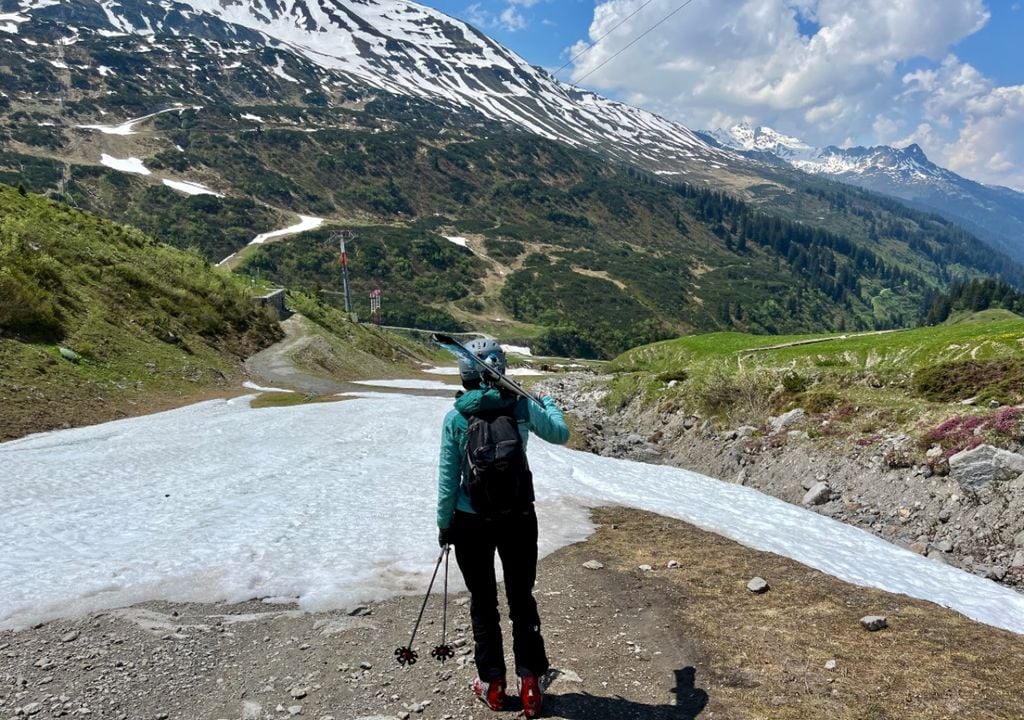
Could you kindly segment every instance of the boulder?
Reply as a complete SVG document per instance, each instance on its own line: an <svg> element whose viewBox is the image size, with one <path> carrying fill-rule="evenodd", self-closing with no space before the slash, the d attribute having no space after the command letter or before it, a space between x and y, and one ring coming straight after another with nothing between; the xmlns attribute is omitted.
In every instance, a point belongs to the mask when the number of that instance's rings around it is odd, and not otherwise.
<svg viewBox="0 0 1024 720"><path fill-rule="evenodd" d="M806 413L804 409L800 408L796 408L770 420L771 434L775 434L793 427L804 422L806 418Z"/></svg>
<svg viewBox="0 0 1024 720"><path fill-rule="evenodd" d="M887 619L883 616L865 616L860 619L861 626L870 631L877 631L887 627Z"/></svg>
<svg viewBox="0 0 1024 720"><path fill-rule="evenodd" d="M758 576L751 579L747 584L747 588L751 593L760 594L766 592L770 589L768 582Z"/></svg>
<svg viewBox="0 0 1024 720"><path fill-rule="evenodd" d="M832 491L828 484L824 482L817 482L806 493L801 502L804 506L814 506L826 503L832 498Z"/></svg>
<svg viewBox="0 0 1024 720"><path fill-rule="evenodd" d="M1003 482L1015 479L1024 472L1024 456L989 445L985 444L958 453L949 458L950 476L963 488L976 491L994 482Z"/></svg>

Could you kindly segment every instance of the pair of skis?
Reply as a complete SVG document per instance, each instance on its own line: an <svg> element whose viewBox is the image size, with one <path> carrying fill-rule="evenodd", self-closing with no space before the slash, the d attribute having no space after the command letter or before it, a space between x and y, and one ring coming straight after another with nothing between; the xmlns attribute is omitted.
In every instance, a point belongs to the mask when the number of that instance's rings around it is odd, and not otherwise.
<svg viewBox="0 0 1024 720"><path fill-rule="evenodd" d="M534 395L499 371L485 363L482 359L478 357L464 345L449 335L435 333L431 336L433 341L456 356L466 358L480 369L483 380L488 384L526 398L544 407L543 403Z"/></svg>

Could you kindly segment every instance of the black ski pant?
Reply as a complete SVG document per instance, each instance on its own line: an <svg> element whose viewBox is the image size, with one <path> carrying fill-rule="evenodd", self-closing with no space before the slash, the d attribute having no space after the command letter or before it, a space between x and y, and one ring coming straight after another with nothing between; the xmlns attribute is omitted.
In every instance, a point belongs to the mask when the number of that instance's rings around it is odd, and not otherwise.
<svg viewBox="0 0 1024 720"><path fill-rule="evenodd" d="M501 560L512 629L514 655L517 675L542 675L548 671L549 666L540 629L540 620L532 591L535 583L538 553L537 542L538 536L537 517L531 504L529 509L491 518L484 518L475 514L458 511L452 523L456 560L471 595L471 616L475 647L475 662L480 679L486 682L505 677L506 671L498 605L494 557L496 551Z"/></svg>

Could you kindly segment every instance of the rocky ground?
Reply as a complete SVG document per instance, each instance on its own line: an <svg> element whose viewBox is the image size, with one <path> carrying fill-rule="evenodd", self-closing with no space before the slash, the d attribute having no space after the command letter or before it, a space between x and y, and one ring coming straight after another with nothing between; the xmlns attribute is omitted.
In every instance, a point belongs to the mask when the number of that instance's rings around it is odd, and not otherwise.
<svg viewBox="0 0 1024 720"><path fill-rule="evenodd" d="M0 633L0 718L81 716L130 719L269 718L428 718L513 717L518 703L510 702L510 713L493 714L471 696L468 686L474 676L466 594L452 595L448 641L454 646L456 658L442 665L430 657L430 649L441 641L440 597L432 597L415 645L421 659L406 669L395 662L393 650L407 644L422 598L411 596L338 613L310 615L295 609L254 602L231 606L178 605L155 603L56 622L17 633ZM668 717L657 708L700 708L702 694L692 687L673 692L675 673L695 666L696 658L657 582L644 582L583 568L583 561L609 560L602 554L577 546L544 561L536 592L544 613L547 646L559 669L552 674L548 717L630 717L601 709L606 705L636 710L634 717ZM459 574L452 561L453 583Z"/></svg>
<svg viewBox="0 0 1024 720"><path fill-rule="evenodd" d="M1019 699L1024 693L1024 644L1019 636L978 624L931 604L846 584L784 558L751 550L679 522L627 509L596 510L597 531L589 540L560 550L542 561L536 591L553 666L544 716L569 720L686 720L694 718L901 718L1019 718ZM341 612L307 614L295 608L252 601L240 605L148 604L57 621L16 632L0 632L0 717L4 719L84 717L132 720L240 720L304 718L349 720L521 718L516 701L496 714L474 699L467 688L474 674L465 594L452 595L448 640L455 646L456 658L441 666L428 655L441 636L440 597L433 597L415 644L421 658L413 667L399 667L392 652L407 643L422 597L404 597ZM888 627L871 633L858 622L865 615L885 615ZM746 585L755 574L765 578L768 590L755 594Z"/></svg>
<svg viewBox="0 0 1024 720"><path fill-rule="evenodd" d="M1024 455L984 448L946 462L934 451L924 459L907 436L887 434L866 445L810 435L816 419L798 410L773 419L764 427L724 428L696 417L664 413L635 401L611 416L598 405L604 393L599 377L576 374L547 379L543 385L572 415L580 448L603 455L673 465L749 486L873 532L889 540L934 559L1012 586L1024 586Z"/></svg>

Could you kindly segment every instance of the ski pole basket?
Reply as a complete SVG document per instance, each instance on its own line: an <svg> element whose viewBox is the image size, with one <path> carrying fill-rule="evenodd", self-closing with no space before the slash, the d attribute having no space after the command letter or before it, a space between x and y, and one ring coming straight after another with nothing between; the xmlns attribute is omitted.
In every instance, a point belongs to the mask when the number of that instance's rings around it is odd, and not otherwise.
<svg viewBox="0 0 1024 720"><path fill-rule="evenodd" d="M431 656L443 663L454 656L454 649L446 643L447 610L449 557L450 546L444 545L439 556L416 621L408 645L397 648L394 653L397 662L403 666L416 664L419 655L413 648L415 637L420 624L435 580L443 559L445 565L444 584L443 617L441 643L432 649Z"/></svg>

